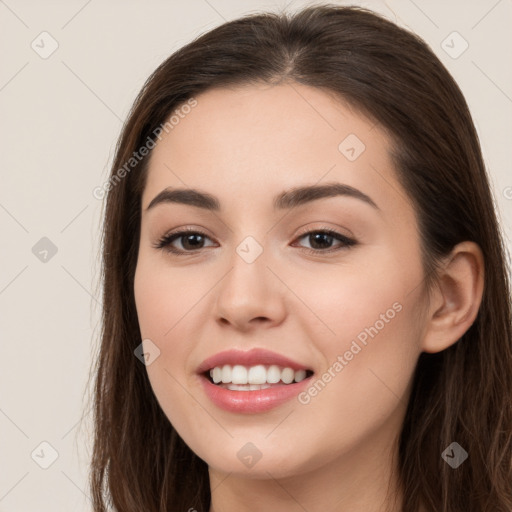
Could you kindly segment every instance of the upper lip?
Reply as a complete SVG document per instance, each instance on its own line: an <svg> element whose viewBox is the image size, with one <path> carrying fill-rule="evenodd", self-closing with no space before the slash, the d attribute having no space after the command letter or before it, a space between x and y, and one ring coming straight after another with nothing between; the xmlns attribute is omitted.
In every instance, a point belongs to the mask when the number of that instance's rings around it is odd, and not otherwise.
<svg viewBox="0 0 512 512"><path fill-rule="evenodd" d="M214 355L208 358L201 363L197 369L197 373L201 374L213 368L225 365L233 365L254 366L259 364L266 365L276 365L284 368L288 367L294 370L308 370L309 368L302 364L277 353L272 352L265 349L255 348L247 351L234 349L221 352Z"/></svg>

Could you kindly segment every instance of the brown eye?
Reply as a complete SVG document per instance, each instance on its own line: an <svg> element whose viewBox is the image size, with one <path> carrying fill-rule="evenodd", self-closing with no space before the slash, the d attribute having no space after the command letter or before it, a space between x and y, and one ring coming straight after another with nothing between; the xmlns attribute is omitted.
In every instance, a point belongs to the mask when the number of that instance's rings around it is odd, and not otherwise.
<svg viewBox="0 0 512 512"><path fill-rule="evenodd" d="M169 234L162 237L155 247L161 249L178 254L184 254L193 252L204 248L206 240L210 240L210 238L204 233L197 231L188 230Z"/></svg>
<svg viewBox="0 0 512 512"><path fill-rule="evenodd" d="M352 246L356 244L356 241L345 236L333 230L317 230L315 231L310 231L300 236L297 240L306 239L310 246L306 247L302 246L307 250L315 253L330 252L338 250ZM338 243L333 248L333 244L337 241Z"/></svg>

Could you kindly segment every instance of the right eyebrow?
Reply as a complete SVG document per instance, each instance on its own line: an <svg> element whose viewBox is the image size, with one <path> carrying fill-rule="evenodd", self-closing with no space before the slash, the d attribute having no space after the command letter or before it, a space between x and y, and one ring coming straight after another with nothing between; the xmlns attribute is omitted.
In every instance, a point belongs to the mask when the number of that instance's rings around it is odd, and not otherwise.
<svg viewBox="0 0 512 512"><path fill-rule="evenodd" d="M176 189L166 188L160 192L157 196L155 196L146 209L146 211L154 207L159 204L168 203L177 203L194 206L212 211L220 211L220 203L218 199L210 194L194 189Z"/></svg>

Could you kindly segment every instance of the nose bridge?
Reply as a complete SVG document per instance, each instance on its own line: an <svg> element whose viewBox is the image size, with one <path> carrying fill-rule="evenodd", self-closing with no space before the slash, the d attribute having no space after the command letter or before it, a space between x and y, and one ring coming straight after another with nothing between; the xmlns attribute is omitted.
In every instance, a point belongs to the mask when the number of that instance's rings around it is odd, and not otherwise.
<svg viewBox="0 0 512 512"><path fill-rule="evenodd" d="M229 258L229 265L230 271L226 277L223 288L227 293L228 296L237 297L239 301L247 302L249 298L255 299L264 295L270 291L268 285L268 278L269 270L266 268L268 263L268 252L261 243L251 236L247 236L235 247L233 252Z"/></svg>
<svg viewBox="0 0 512 512"><path fill-rule="evenodd" d="M231 323L241 325L247 323L256 318L266 318L274 322L280 319L284 313L284 307L282 294L279 288L279 282L266 266L271 266L269 258L271 252L252 236L246 236L235 248L228 261L229 271L219 284L216 303L217 307L216 315L223 318Z"/></svg>

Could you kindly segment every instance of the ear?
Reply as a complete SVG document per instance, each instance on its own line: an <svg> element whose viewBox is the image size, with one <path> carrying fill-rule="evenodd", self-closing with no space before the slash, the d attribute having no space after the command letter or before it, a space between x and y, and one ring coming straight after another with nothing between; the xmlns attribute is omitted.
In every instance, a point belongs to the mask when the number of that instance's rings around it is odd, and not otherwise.
<svg viewBox="0 0 512 512"><path fill-rule="evenodd" d="M458 341L466 331L470 328L476 317L481 303L484 285L484 260L480 247L474 242L465 241L455 246L451 252L445 259L439 271L436 285L431 292L427 319L426 317L425 331L421 346L423 352L434 353L442 351Z"/></svg>

